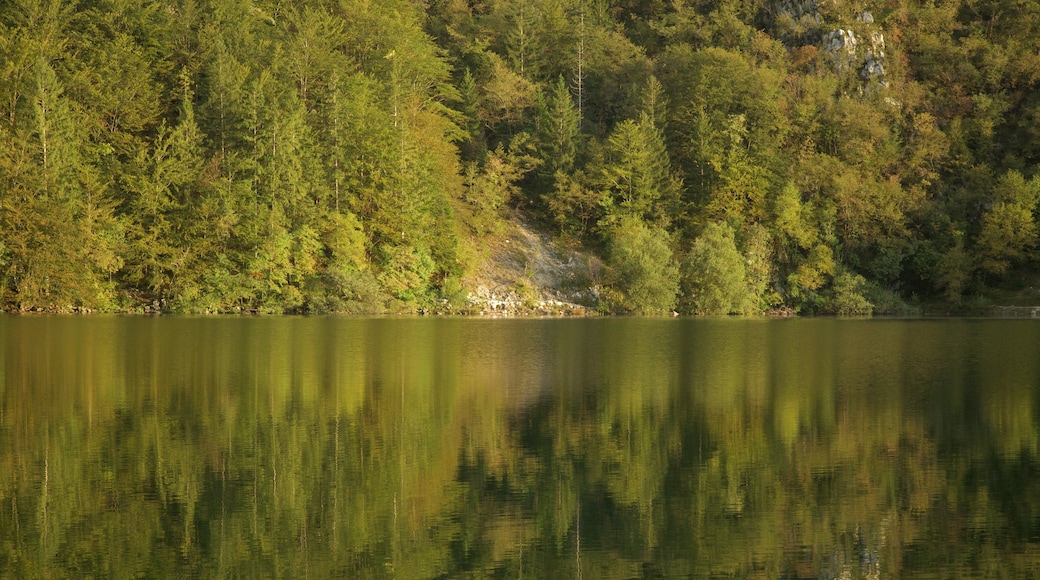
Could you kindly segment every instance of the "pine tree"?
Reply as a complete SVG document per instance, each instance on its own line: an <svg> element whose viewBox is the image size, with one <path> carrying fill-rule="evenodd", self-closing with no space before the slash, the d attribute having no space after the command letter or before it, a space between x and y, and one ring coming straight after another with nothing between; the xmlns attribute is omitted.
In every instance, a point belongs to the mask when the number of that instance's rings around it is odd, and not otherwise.
<svg viewBox="0 0 1040 580"><path fill-rule="evenodd" d="M580 113L563 77L558 77L550 93L546 96L539 98L536 106L537 122L535 137L541 164L539 172L546 181L553 179L557 173L570 174L575 169L579 147Z"/></svg>
<svg viewBox="0 0 1040 580"><path fill-rule="evenodd" d="M604 188L610 192L612 209L608 209L608 220L611 214L621 213L664 225L668 224L678 193L678 185L670 174L671 168L661 132L647 113L642 113L638 121L626 120L616 126L608 141L601 176Z"/></svg>

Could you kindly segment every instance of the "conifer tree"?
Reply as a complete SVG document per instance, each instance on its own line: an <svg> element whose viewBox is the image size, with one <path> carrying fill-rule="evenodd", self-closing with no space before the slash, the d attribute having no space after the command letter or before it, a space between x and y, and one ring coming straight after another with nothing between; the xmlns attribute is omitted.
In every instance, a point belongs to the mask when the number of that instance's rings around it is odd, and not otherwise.
<svg viewBox="0 0 1040 580"><path fill-rule="evenodd" d="M558 77L548 95L539 95L536 107L537 122L535 136L541 164L539 173L547 181L555 178L557 173L570 174L576 167L579 148L580 114L566 82L562 77Z"/></svg>

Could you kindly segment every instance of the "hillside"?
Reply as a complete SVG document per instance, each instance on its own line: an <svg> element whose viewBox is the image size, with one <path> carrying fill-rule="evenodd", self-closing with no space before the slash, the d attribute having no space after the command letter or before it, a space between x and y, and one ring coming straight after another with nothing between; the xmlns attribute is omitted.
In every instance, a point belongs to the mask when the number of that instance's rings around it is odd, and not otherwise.
<svg viewBox="0 0 1040 580"><path fill-rule="evenodd" d="M1021 297L1038 270L1040 174L1040 4L1028 1L969 0L825 2L821 0L626 1L295 0L11 0L0 5L0 305L7 310L323 313L480 311L469 296L495 301L506 288L522 302L575 301L603 313L758 314L771 311L840 314L970 311Z"/></svg>

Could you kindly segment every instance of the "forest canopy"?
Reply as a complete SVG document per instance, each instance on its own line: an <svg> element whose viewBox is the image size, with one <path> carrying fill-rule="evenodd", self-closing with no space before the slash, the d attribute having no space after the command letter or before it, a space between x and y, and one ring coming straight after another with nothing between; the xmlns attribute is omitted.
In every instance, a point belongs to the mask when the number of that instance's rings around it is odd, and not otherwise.
<svg viewBox="0 0 1040 580"><path fill-rule="evenodd" d="M11 0L0 6L0 302L9 310L160 310L187 312L348 312L415 311L462 303L484 239L513 219L538 223L562 242L603 258L606 268L595 285L601 310L615 312L759 313L774 310L851 314L892 311L921 300L955 304L991 289L1027 284L1038 262L1040 127L1040 5L1026 0L973 0L825 2L814 0L633 1L567 0L354 0L279 2L268 0Z"/></svg>

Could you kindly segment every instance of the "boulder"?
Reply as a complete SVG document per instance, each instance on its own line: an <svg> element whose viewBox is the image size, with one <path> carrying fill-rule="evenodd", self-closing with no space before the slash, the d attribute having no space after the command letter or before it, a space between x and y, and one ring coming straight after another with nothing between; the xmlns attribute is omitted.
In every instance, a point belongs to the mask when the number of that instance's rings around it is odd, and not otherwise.
<svg viewBox="0 0 1040 580"><path fill-rule="evenodd" d="M850 56L855 54L858 42L853 31L844 29L831 30L824 38L823 47L824 51L833 55L843 50Z"/></svg>
<svg viewBox="0 0 1040 580"><path fill-rule="evenodd" d="M860 71L860 78L867 82L874 81L878 81L884 83L885 72L882 60L883 57L879 58L872 54L868 54L863 66Z"/></svg>

